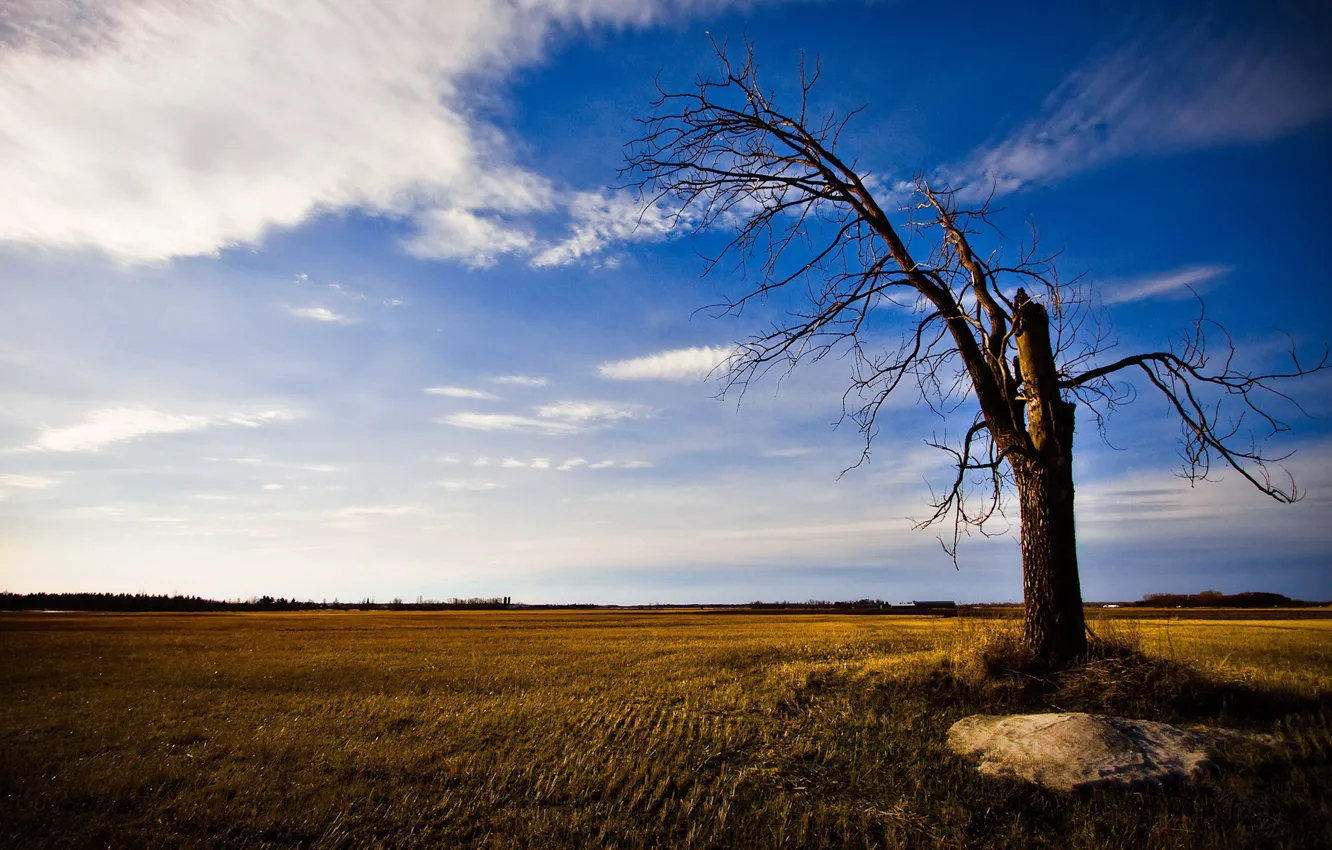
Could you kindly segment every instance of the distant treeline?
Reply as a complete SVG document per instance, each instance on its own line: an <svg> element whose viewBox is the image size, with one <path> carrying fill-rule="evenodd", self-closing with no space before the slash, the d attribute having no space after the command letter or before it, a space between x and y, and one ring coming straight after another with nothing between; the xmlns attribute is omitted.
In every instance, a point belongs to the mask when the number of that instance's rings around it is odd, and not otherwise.
<svg viewBox="0 0 1332 850"><path fill-rule="evenodd" d="M746 606L753 609L862 609L891 607L891 604L879 599L861 599L853 601L840 601L810 600L802 602L793 602L787 601L771 602L755 601Z"/></svg>
<svg viewBox="0 0 1332 850"><path fill-rule="evenodd" d="M0 610L46 610L136 612L281 611L332 610L415 610L502 609L512 606L508 597L453 598L443 601L418 599L411 603L398 598L385 602L368 599L357 601L314 601L265 596L241 600L215 600L194 596L170 595L91 593L46 593L18 594L0 592Z"/></svg>
<svg viewBox="0 0 1332 850"><path fill-rule="evenodd" d="M514 609L537 610L647 610L704 609L739 612L747 610L766 612L791 611L839 611L853 613L928 613L954 615L960 607L949 601L918 601L893 604L880 599L861 599L850 601L809 600L712 605L693 604L601 605L591 603L569 604L535 604L513 603L510 597L482 597L405 601L399 597L384 602L368 598L356 601L315 601L266 596L232 600L216 600L196 596L174 595L87 593L43 593L21 594L0 592L0 610L25 611L188 612L360 610L497 610ZM1193 594L1150 594L1135 602L1121 604L1125 607L1162 608L1275 608L1307 607L1329 604L1296 600L1278 593L1252 592L1225 595L1214 590ZM982 604L959 606L975 613L996 608L1010 609L1014 604Z"/></svg>
<svg viewBox="0 0 1332 850"><path fill-rule="evenodd" d="M1164 593L1148 594L1140 601L1128 604L1137 607L1181 607L1186 608L1207 607L1253 608L1294 607L1316 606L1321 603L1296 600L1281 594L1264 592L1246 592L1235 594L1226 594L1210 590L1195 594L1170 594Z"/></svg>

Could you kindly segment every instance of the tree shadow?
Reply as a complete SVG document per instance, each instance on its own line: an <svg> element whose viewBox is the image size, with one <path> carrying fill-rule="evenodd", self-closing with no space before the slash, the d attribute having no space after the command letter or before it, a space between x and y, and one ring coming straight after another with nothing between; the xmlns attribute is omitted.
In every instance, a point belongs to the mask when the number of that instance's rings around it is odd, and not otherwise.
<svg viewBox="0 0 1332 850"><path fill-rule="evenodd" d="M1246 728L1267 728L1291 716L1332 715L1332 695L1311 696L1280 688L1253 686L1247 683L1215 679L1185 663L1146 655L1138 651L1118 649L1063 670L1051 671L1028 665L1006 666L994 659L986 668L984 681L970 683L974 697L1015 710L1070 711L1115 715L1173 723L1209 723Z"/></svg>

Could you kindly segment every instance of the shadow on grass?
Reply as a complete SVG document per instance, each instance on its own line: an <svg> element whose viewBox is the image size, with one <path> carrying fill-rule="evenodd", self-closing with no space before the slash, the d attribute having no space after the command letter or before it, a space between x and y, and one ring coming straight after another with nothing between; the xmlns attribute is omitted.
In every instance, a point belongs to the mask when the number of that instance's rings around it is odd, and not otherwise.
<svg viewBox="0 0 1332 850"><path fill-rule="evenodd" d="M1005 691L1014 702L1057 710L1119 715L1172 722L1207 721L1245 727L1266 727L1289 716L1314 714L1332 709L1332 697L1314 698L1282 690L1256 688L1243 683L1213 680L1199 670L1179 662L1136 653L1092 660L1072 669L1043 675L1014 671L999 671L993 680L997 690Z"/></svg>
<svg viewBox="0 0 1332 850"><path fill-rule="evenodd" d="M1176 723L1207 723L1253 729L1268 728L1290 717L1332 717L1332 694L1312 696L1278 688L1218 679L1187 663L1142 652L1133 636L1114 635L1093 639L1087 659L1068 669L1050 670L1026 653L1013 630L988 633L945 659L936 669L924 673L931 702L989 713L1072 711L1106 714Z"/></svg>

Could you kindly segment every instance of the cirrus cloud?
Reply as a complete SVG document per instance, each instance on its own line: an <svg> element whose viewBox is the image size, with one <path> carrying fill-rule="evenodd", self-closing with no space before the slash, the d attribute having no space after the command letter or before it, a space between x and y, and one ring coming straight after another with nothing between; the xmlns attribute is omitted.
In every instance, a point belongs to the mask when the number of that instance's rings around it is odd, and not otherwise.
<svg viewBox="0 0 1332 850"><path fill-rule="evenodd" d="M292 316L322 323L344 325L354 324L356 320L326 308L314 306L316 307L292 307L287 310Z"/></svg>
<svg viewBox="0 0 1332 850"><path fill-rule="evenodd" d="M513 414L465 412L447 415L436 421L455 427L484 431L510 431L562 435L573 434L607 427L624 420L649 418L656 414L656 410L644 405L593 401L563 401L536 407L534 416Z"/></svg>
<svg viewBox="0 0 1332 850"><path fill-rule="evenodd" d="M139 439L148 436L196 431L213 426L256 427L297 418L300 414L288 411L274 410L251 413L230 413L219 415L177 414L141 407L113 407L95 410L89 413L77 424L55 428L44 426L41 436L27 447L25 451L78 452L97 451L111 444Z"/></svg>
<svg viewBox="0 0 1332 850"><path fill-rule="evenodd" d="M508 375L506 376L498 376L491 379L493 382L509 385L531 387L537 387L546 386L549 382L548 378L538 376Z"/></svg>
<svg viewBox="0 0 1332 850"><path fill-rule="evenodd" d="M604 363L598 367L598 375L603 378L617 380L662 380L679 381L704 379L728 362L736 354L736 349L728 346L703 346L668 350L636 358Z"/></svg>
<svg viewBox="0 0 1332 850"><path fill-rule="evenodd" d="M435 395L454 398L478 400L495 400L499 397L487 391L451 386L437 386L424 389L424 393Z"/></svg>
<svg viewBox="0 0 1332 850"><path fill-rule="evenodd" d="M1122 46L1074 72L1046 98L1041 115L995 142L977 149L960 165L943 169L945 177L969 197L984 197L1052 183L1123 158L1233 145L1261 144L1284 136L1332 116L1332 79L1312 56L1326 48L1305 39L1279 38L1254 32L1218 38L1193 16L1183 23Z"/></svg>
<svg viewBox="0 0 1332 850"><path fill-rule="evenodd" d="M1234 270L1231 266L1213 264L1190 266L1156 274L1142 276L1131 280L1107 283L1100 287L1103 302L1108 305L1133 302L1155 298L1172 298L1187 297L1199 289L1211 285Z"/></svg>
<svg viewBox="0 0 1332 850"><path fill-rule="evenodd" d="M0 475L0 488L31 489L49 489L57 486L61 483L60 479L49 476L16 474Z"/></svg>

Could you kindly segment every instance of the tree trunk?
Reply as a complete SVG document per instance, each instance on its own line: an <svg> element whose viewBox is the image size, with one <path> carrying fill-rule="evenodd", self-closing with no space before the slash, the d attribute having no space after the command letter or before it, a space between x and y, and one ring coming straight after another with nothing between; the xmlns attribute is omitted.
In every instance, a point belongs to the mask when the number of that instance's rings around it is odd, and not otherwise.
<svg viewBox="0 0 1332 850"><path fill-rule="evenodd" d="M1029 300L1020 289L1015 300L1019 367L1025 394L1030 445L1011 459L1020 501L1025 614L1024 639L1029 649L1046 665L1063 666L1084 656L1088 647L1077 564L1072 466L1074 405L1062 399L1049 334L1049 318L1043 305Z"/></svg>
<svg viewBox="0 0 1332 850"><path fill-rule="evenodd" d="M1021 507L1021 544L1025 608L1024 639L1029 649L1045 664L1061 666L1083 657L1087 650L1085 626L1077 561L1074 515L1074 493L1069 458L1061 459L1060 468L1051 468L1039 462L1014 465Z"/></svg>

